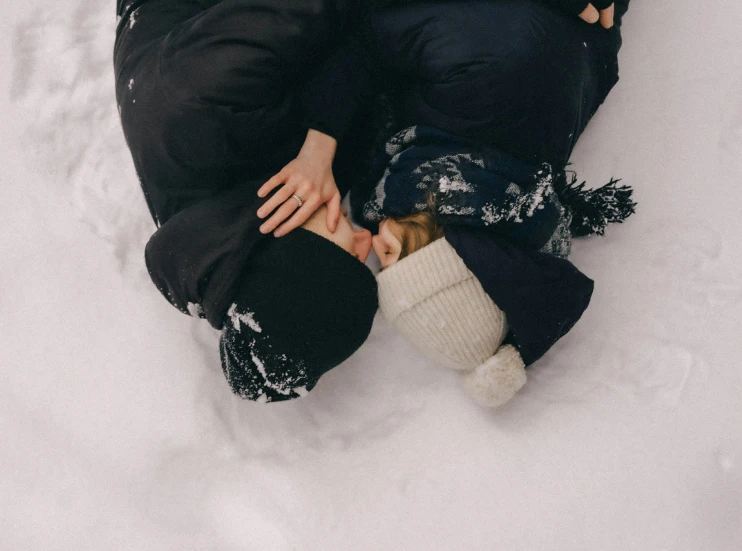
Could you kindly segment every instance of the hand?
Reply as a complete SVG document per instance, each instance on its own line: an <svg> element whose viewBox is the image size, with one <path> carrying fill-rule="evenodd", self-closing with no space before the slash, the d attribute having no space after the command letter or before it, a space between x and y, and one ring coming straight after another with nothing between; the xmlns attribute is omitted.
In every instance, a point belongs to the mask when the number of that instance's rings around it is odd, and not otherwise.
<svg viewBox="0 0 742 551"><path fill-rule="evenodd" d="M341 197L332 173L332 164L337 144L336 139L315 130L309 130L304 144L297 157L263 185L258 192L258 197L264 197L278 186L282 186L258 211L258 216L263 219L275 210L274 214L260 226L260 231L265 234L275 231L275 237L280 237L305 223L321 205L327 204L328 208L326 223L328 229L332 234L336 230L340 214ZM301 207L294 195L298 196L303 203Z"/></svg>
<svg viewBox="0 0 742 551"><path fill-rule="evenodd" d="M607 29L612 27L614 23L614 18L615 6L613 2L607 7L599 11L591 2L584 11L578 16L585 21L592 24L599 21L603 27Z"/></svg>

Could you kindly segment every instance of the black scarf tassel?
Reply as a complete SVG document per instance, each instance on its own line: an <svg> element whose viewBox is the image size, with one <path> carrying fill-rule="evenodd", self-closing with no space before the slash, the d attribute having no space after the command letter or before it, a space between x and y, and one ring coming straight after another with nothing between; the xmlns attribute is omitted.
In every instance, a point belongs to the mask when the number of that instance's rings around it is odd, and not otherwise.
<svg viewBox="0 0 742 551"><path fill-rule="evenodd" d="M636 204L632 199L633 189L629 186L618 186L619 179L613 179L608 183L596 189L585 189L585 181L577 185L577 176L575 172L569 171L563 171L556 180L555 188L563 205L571 211L572 217L570 228L573 237L581 237L594 234L603 236L606 226L610 223L621 223L635 212ZM567 183L567 173L571 175L571 180Z"/></svg>

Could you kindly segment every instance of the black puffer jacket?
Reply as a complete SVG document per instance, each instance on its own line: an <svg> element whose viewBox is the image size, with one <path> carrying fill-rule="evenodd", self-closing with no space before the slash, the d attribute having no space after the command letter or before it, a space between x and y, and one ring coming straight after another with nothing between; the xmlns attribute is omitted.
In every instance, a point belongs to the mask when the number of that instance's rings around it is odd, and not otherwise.
<svg viewBox="0 0 742 551"><path fill-rule="evenodd" d="M535 164L548 161L560 169L566 163L581 133L618 79L617 53L621 43L620 20L628 5L628 0L616 2L618 24L608 31L599 25L590 25L575 16L535 0L475 1L416 4L388 9L373 15L371 35L385 69L395 75L400 83L398 100L403 126L428 125L502 149L523 161Z"/></svg>
<svg viewBox="0 0 742 551"><path fill-rule="evenodd" d="M120 18L114 52L116 94L125 135L153 217L159 226L180 210L250 179L257 184L279 170L297 154L305 136L312 110L303 104L312 77L371 5L365 0L118 0L117 7Z"/></svg>

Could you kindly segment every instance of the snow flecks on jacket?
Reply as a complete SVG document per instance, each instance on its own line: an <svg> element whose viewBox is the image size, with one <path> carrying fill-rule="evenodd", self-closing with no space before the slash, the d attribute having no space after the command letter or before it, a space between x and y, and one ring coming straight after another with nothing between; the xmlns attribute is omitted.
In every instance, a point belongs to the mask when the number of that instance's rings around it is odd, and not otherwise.
<svg viewBox="0 0 742 551"><path fill-rule="evenodd" d="M201 305L193 302L188 302L187 307L188 313L193 317L200 318L204 318L204 311Z"/></svg>

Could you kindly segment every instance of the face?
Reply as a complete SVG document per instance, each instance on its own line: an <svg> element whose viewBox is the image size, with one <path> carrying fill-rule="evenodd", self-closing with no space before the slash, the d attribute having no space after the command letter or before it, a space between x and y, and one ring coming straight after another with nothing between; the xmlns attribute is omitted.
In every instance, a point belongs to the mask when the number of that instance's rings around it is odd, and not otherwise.
<svg viewBox="0 0 742 551"><path fill-rule="evenodd" d="M370 231L365 229L355 229L345 213L342 213L337 228L331 240L343 248L361 261L365 263L370 253L372 242L372 235Z"/></svg>
<svg viewBox="0 0 742 551"><path fill-rule="evenodd" d="M314 216L303 225L304 228L314 232L331 241L365 263L370 253L372 237L370 231L363 229L355 229L347 217L344 209L341 215L336 230L333 234L326 228L326 217L327 211L324 206L316 212Z"/></svg>
<svg viewBox="0 0 742 551"><path fill-rule="evenodd" d="M398 235L401 235L399 224L395 221L391 219L384 219L379 226L379 233L372 238L372 245L374 250L380 261L382 269L385 269L397 262L401 253L402 245Z"/></svg>

